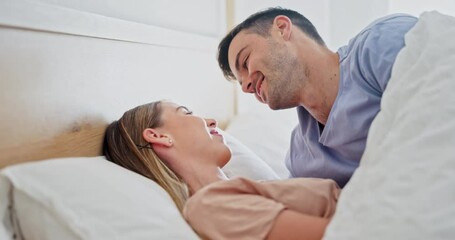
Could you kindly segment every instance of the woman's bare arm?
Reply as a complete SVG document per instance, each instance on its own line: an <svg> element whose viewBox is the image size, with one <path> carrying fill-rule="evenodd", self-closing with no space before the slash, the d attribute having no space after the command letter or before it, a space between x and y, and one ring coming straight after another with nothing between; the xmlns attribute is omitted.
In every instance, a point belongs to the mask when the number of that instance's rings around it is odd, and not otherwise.
<svg viewBox="0 0 455 240"><path fill-rule="evenodd" d="M278 215L272 228L267 237L267 240L282 239L292 240L293 239L306 240L321 239L324 233L325 229L328 224L330 220L329 219L312 216L303 214L295 211L289 210L284 210Z"/></svg>

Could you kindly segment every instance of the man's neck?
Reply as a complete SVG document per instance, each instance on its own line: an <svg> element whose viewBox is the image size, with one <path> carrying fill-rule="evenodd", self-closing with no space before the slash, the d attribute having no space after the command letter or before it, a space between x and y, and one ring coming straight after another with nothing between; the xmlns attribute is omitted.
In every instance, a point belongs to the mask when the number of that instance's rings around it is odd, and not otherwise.
<svg viewBox="0 0 455 240"><path fill-rule="evenodd" d="M309 100L313 100L313 103L304 102L308 105L302 104L312 116L320 123L324 125L327 123L329 116L331 110L338 94L339 86L339 80L340 76L339 71L339 58L337 53L329 53L327 60L320 66L319 71L322 74L318 76L310 76L314 77L313 82L316 85L311 89L305 89L312 92L303 93L306 95L310 96Z"/></svg>

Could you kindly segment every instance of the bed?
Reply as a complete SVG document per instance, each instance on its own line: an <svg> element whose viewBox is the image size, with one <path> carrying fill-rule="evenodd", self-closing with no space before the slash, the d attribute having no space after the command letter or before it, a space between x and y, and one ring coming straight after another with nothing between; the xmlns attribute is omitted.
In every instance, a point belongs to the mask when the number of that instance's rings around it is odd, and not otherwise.
<svg viewBox="0 0 455 240"><path fill-rule="evenodd" d="M283 162L291 132L297 121L293 110L276 112L259 110L235 114L234 86L223 79L214 59L217 39L155 27L35 2L32 9L24 7L27 1L1 1L0 6L0 92L1 131L0 144L0 239L199 239L181 216L164 190L150 180L108 162L101 154L101 141L106 124L119 117L127 109L142 103L163 99L169 99L187 105L196 113L217 119L233 154L231 162L223 169L229 177L244 176L259 180L286 178L288 174ZM406 37L406 47L400 52L381 104L381 111L373 122L360 166L342 192L337 211L326 232L324 239L450 239L455 237L455 123L454 70L455 62L455 19L435 12L423 13L419 22ZM84 17L84 29L69 20ZM19 9L26 12L20 16L13 13ZM200 85L210 89L202 94ZM278 126L276 122L287 122Z"/></svg>

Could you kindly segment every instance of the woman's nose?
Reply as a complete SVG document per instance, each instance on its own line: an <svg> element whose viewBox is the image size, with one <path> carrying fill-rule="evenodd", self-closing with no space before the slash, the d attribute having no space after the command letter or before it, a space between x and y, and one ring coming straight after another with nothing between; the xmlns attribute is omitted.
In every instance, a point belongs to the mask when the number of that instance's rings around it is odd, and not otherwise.
<svg viewBox="0 0 455 240"><path fill-rule="evenodd" d="M217 121L214 119L205 119L206 123L208 127L216 128L217 126Z"/></svg>

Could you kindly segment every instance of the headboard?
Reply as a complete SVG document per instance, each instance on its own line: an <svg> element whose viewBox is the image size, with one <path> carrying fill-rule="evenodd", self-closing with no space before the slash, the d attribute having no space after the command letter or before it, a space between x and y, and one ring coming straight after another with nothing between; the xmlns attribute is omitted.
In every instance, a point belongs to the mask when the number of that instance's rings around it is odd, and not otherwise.
<svg viewBox="0 0 455 240"><path fill-rule="evenodd" d="M95 156L101 154L101 142L105 126L113 120L119 118L124 111L137 105L161 99L169 99L185 105L201 115L213 117L223 126L233 115L234 103L233 85L224 80L216 62L216 48L219 38L177 31L146 24L138 23L36 1L32 2L21 0L5 0L0 2L0 137L0 167L22 162L47 158L74 156Z"/></svg>

